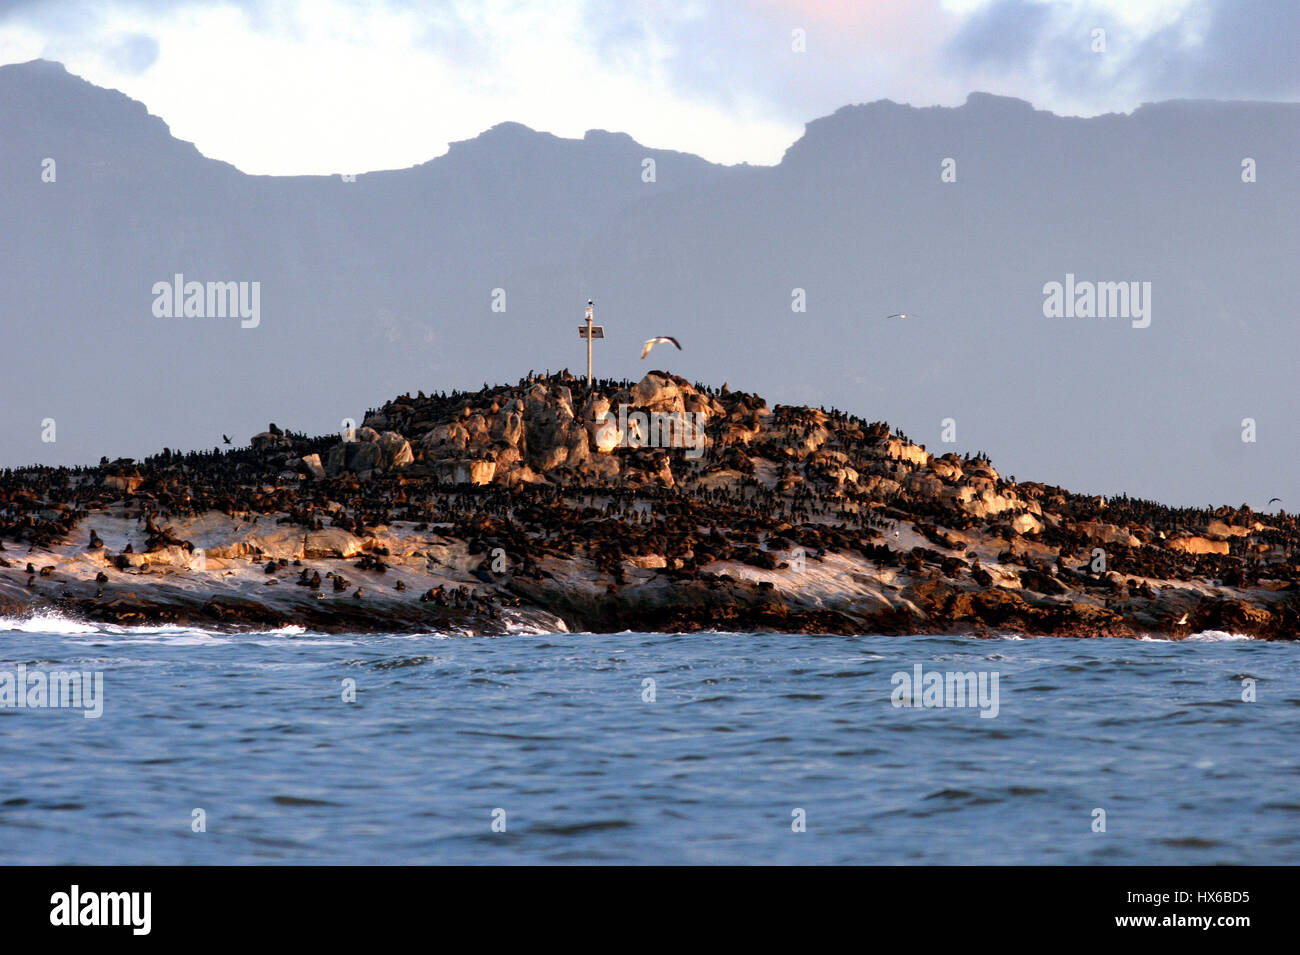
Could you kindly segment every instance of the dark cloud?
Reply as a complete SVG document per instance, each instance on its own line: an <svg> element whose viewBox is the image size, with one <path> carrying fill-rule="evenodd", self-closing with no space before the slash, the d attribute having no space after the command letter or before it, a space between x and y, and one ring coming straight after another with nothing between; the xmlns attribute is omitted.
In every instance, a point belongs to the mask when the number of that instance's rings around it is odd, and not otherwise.
<svg viewBox="0 0 1300 955"><path fill-rule="evenodd" d="M151 15L189 7L220 5L242 8L255 26L259 23L256 4L251 0L221 0L217 3L200 0L0 0L0 23L17 22L34 29L44 37L46 43L67 49L70 45L99 55L107 65L123 73L138 74L148 70L158 59L161 45L155 36L142 32L119 34L109 28L109 13L120 12L133 14L148 22Z"/></svg>
<svg viewBox="0 0 1300 955"><path fill-rule="evenodd" d="M1055 91L1079 97L1105 97L1121 83L1125 92L1135 90L1144 99L1185 98L1222 98L1295 99L1300 90L1300 4L1290 0L1203 0L1188 7L1181 19L1143 38L1116 20L1104 7L1087 2L1050 6L1034 0L997 0L975 12L943 48L950 67L1019 70L1038 76ZM1098 26L1106 30L1107 51L1103 59L1090 53L1091 30Z"/></svg>
<svg viewBox="0 0 1300 955"><path fill-rule="evenodd" d="M861 31L838 28L830 22L779 4L755 2L716 2L690 7L674 7L669 15L655 7L618 0L590 0L585 9L586 30L603 61L630 71L661 65L669 92L685 100L707 100L729 109L739 109L759 101L774 117L795 122L861 99L875 89L875 64ZM808 52L794 52L792 30L804 29ZM662 62L651 64L647 52L657 45L664 50Z"/></svg>
<svg viewBox="0 0 1300 955"><path fill-rule="evenodd" d="M866 6L861 17L827 18L788 2L708 0L691 7L664 6L649 0L587 0L583 13L588 41L608 66L626 73L652 75L660 67L673 96L709 100L727 109L762 104L777 118L793 121L876 96L925 102L988 84L1051 109L1059 98L1103 108L1169 98L1300 99L1300 0L1195 0L1177 21L1147 36L1136 32L1114 14L1116 0L1079 0L1051 3L1040 0L991 0L961 21L930 0L906 8L917 33L931 38L905 72ZM124 72L146 70L158 56L157 41L142 33L125 41L103 38L106 13L116 10L139 14L144 25L155 14L218 4L243 10L251 31L289 36L299 31L312 5L265 4L250 0L0 0L0 22L22 21L54 40L73 40L98 51ZM471 72L492 63L492 40L451 0L357 0L356 16L379 6L424 14L415 42L436 50L454 67ZM795 25L808 28L808 54L792 53L790 32ZM1091 53L1091 30L1105 28L1108 46L1104 57Z"/></svg>
<svg viewBox="0 0 1300 955"><path fill-rule="evenodd" d="M656 39L665 43L666 80L677 94L707 97L731 107L741 92L771 100L779 87L775 55L781 51L781 36L769 27L765 19L742 6L706 5L693 9L689 15L677 10L668 15L650 16L643 4L628 4L619 0L591 0L583 13L587 31L602 61L621 68L634 70L648 67L647 53Z"/></svg>
<svg viewBox="0 0 1300 955"><path fill-rule="evenodd" d="M22 19L58 33L73 34L80 32L86 20L96 20L111 10L127 11L145 14L167 12L172 10L204 6L230 6L242 9L253 16L267 5L256 0L0 0L0 22Z"/></svg>
<svg viewBox="0 0 1300 955"><path fill-rule="evenodd" d="M1052 24L1049 8L1042 3L1031 0L996 0L991 4L976 11L961 30L948 44L947 51L952 57L971 65L1021 66L1029 63Z"/></svg>
<svg viewBox="0 0 1300 955"><path fill-rule="evenodd" d="M1300 4L1292 0L1214 0L1209 7L1200 43L1191 43L1177 24L1153 35L1142 44L1137 55L1138 67L1144 61L1154 97L1187 97L1293 99L1300 95Z"/></svg>
<svg viewBox="0 0 1300 955"><path fill-rule="evenodd" d="M138 33L125 37L104 52L106 57L117 70L132 74L142 73L154 64L159 55L159 43L155 38L146 34Z"/></svg>

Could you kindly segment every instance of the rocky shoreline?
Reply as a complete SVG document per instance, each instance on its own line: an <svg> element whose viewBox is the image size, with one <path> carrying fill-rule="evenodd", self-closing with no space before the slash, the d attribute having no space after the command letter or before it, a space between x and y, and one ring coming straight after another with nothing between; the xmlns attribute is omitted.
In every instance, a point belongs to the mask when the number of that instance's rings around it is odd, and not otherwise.
<svg viewBox="0 0 1300 955"><path fill-rule="evenodd" d="M756 395L694 384L660 371L636 381L598 381L592 391L565 372L470 393L401 396L368 413L355 433L310 438L271 427L245 447L113 461L78 469L33 467L0 472L0 615L19 616L54 611L88 620L130 624L183 623L224 630L300 625L311 631L505 633L558 631L777 631L835 633L993 632L1067 636L1174 637L1215 630L1277 640L1300 635L1300 534L1295 517L1240 508L1180 509L1136 499L1077 495L1055 486L1004 479L985 456L934 455L884 424L833 410L768 405ZM698 423L700 442L671 430L660 447L643 447L645 421Z"/></svg>

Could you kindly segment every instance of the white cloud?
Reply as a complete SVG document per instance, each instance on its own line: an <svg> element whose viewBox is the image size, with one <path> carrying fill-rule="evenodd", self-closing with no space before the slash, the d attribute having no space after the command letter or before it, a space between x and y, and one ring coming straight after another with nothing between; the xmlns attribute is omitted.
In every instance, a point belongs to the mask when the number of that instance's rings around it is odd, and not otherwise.
<svg viewBox="0 0 1300 955"><path fill-rule="evenodd" d="M648 146L686 150L720 162L776 163L807 121L847 103L886 97L919 105L960 103L974 87L1024 97L1045 108L1081 113L1130 108L1142 100L1141 77L1097 72L1070 86L1030 63L984 59L958 63L944 53L963 27L993 9L994 0L731 0L667 4L658 0L454 0L284 1L268 4L221 3L66 0L62 3L18 5L0 25L0 61L13 62L45 55L98 85L119 88L168 121L175 135L249 172L275 174L353 172L418 164L443 153L448 145L508 119L568 137L595 127L627 132ZM1081 11L1102 12L1130 36L1140 38L1167 28L1208 0L1024 0L1025 9L1045 3L1056 22ZM794 54L788 47L794 26L808 30L808 53Z"/></svg>
<svg viewBox="0 0 1300 955"><path fill-rule="evenodd" d="M247 172L272 174L353 172L412 165L442 154L450 142L473 137L498 122L513 120L564 136L581 136L589 127L625 131L650 146L691 149L719 162L775 162L800 131L799 125L763 117L757 103L744 112L672 94L660 62L666 53L650 51L649 72L636 71L635 64L605 62L584 32L583 5L572 1L525 7L502 0L467 5L434 23L421 11L380 4L359 12L354 4L325 0L310 4L311 17L280 16L271 24L253 24L240 8L181 6L143 20L133 8L105 8L95 33L54 36L43 42L32 28L6 27L0 48L8 63L45 55L95 84L121 89L167 121L176 137L193 141L204 154L231 162ZM103 36L145 31L159 39L160 55L150 69L138 74L125 70L99 39Z"/></svg>

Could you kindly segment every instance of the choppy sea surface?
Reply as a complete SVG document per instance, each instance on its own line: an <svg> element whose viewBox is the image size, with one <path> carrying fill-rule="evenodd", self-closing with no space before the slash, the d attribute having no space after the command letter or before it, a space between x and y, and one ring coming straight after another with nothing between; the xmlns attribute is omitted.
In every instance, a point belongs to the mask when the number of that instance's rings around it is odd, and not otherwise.
<svg viewBox="0 0 1300 955"><path fill-rule="evenodd" d="M734 634L523 634L495 637L313 635L294 629L236 636L183 628L124 628L48 618L0 620L0 698L5 674L77 670L103 674L102 715L66 708L0 707L0 864L802 863L1293 864L1300 861L1300 646L1209 633L1183 642L1107 640ZM990 706L897 706L919 664L923 673L983 673L988 704L997 678L996 716ZM929 702L962 702L936 692Z"/></svg>

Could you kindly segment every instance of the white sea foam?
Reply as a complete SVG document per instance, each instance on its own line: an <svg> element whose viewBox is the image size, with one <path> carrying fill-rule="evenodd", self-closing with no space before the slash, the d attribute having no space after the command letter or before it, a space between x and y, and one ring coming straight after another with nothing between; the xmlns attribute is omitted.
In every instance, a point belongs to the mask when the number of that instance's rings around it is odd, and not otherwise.
<svg viewBox="0 0 1300 955"><path fill-rule="evenodd" d="M125 626L113 624L99 624L95 629L105 634L143 636L166 636L178 634L202 634L208 632L200 628L177 625L141 625Z"/></svg>
<svg viewBox="0 0 1300 955"><path fill-rule="evenodd" d="M1235 642L1250 641L1255 639L1249 635L1215 630L1208 630L1191 634L1180 639L1163 636L1157 636L1149 634L1140 635L1137 640L1147 642L1166 642L1170 643L1189 642Z"/></svg>
<svg viewBox="0 0 1300 955"><path fill-rule="evenodd" d="M45 612L28 616L0 617L0 633L7 632L100 638L113 638L115 642L158 643L181 646L187 645L228 643L241 637L292 637L315 636L301 625L289 625L272 629L236 634L193 626L174 624L144 625L123 625L77 620L56 612Z"/></svg>
<svg viewBox="0 0 1300 955"><path fill-rule="evenodd" d="M91 624L71 619L60 614L48 612L27 617L0 617L0 632L48 633L53 634L83 634L97 632L98 628Z"/></svg>
<svg viewBox="0 0 1300 955"><path fill-rule="evenodd" d="M200 631L159 633L134 633L127 631L114 634L104 633L105 638L111 636L114 644L140 644L174 646L211 646L225 644L231 642L227 636L200 630Z"/></svg>
<svg viewBox="0 0 1300 955"><path fill-rule="evenodd" d="M1248 641L1253 639L1250 635L1214 630L1208 630L1188 635L1184 640L1194 642L1215 642Z"/></svg>
<svg viewBox="0 0 1300 955"><path fill-rule="evenodd" d="M556 633L557 632L549 628L527 623L513 621L506 624L506 632L510 635L547 635Z"/></svg>

